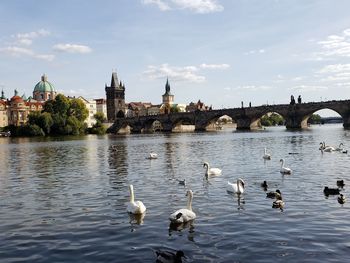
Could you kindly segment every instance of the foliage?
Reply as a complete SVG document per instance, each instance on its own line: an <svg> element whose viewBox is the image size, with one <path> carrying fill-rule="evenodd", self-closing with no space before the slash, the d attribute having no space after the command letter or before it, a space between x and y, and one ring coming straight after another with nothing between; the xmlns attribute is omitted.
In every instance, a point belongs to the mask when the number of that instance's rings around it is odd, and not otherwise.
<svg viewBox="0 0 350 263"><path fill-rule="evenodd" d="M89 129L89 133L95 134L102 135L106 133L106 128L103 124L105 117L103 113L99 112L94 115L95 120L96 118L96 123L93 125L91 129Z"/></svg>
<svg viewBox="0 0 350 263"><path fill-rule="evenodd" d="M14 130L14 134L19 136L24 135L30 136L47 135L77 135L84 134L86 129L85 119L88 117L88 110L80 99L69 99L60 93L54 100L47 101L42 112L31 112L28 117L28 124L20 128Z"/></svg>
<svg viewBox="0 0 350 263"><path fill-rule="evenodd" d="M268 115L267 114L262 117L260 121L261 125L266 126L271 126L282 125L284 124L284 120L282 116L276 113L270 113L272 114Z"/></svg>
<svg viewBox="0 0 350 263"><path fill-rule="evenodd" d="M309 118L307 122L310 124L321 124L322 122L321 116L317 114L312 114Z"/></svg>

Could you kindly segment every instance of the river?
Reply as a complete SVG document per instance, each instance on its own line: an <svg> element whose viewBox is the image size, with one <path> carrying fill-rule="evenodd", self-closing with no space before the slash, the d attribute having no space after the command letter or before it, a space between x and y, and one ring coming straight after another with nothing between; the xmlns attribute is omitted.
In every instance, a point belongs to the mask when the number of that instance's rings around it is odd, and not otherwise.
<svg viewBox="0 0 350 263"><path fill-rule="evenodd" d="M97 136L46 138L0 138L0 262L155 262L155 249L182 250L185 255L184 262L347 262L350 254L350 220L349 203L339 204L335 195L327 197L322 193L325 186L336 187L336 180L345 180L344 196L349 197L350 173L349 153L320 153L319 144L322 140L331 145L338 146L341 141L350 151L350 131L344 130L340 124L313 126L306 131L288 131L283 127L275 127L257 132L233 132L227 129L216 132L164 134L146 134L119 136L108 135ZM186 206L186 189L191 189L194 194L192 207L198 218L189 224L177 228L169 227L169 215L176 210ZM147 208L144 218L131 218L126 211L126 203L129 199L128 184L133 184L137 201L141 199ZM259 185L266 179L269 190L280 189L285 203L284 210L272 208L272 199L266 198L266 192ZM245 182L245 192L239 197L226 192L227 181L234 181L241 177ZM222 176L206 178L203 161L222 169ZM286 165L293 170L292 175L283 175L279 173L281 157L285 159ZM265 161L262 157L265 146L273 159ZM156 152L159 158L151 161L146 158L150 152ZM178 179L186 179L186 186L178 184Z"/></svg>

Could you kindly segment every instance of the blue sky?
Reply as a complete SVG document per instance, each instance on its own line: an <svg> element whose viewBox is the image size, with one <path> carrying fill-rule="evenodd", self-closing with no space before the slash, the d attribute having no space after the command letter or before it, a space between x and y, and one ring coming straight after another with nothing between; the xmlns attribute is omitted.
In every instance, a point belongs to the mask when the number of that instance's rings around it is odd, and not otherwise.
<svg viewBox="0 0 350 263"><path fill-rule="evenodd" d="M112 70L116 70L119 78L126 85L126 102L139 101L160 103L167 76L177 104L200 100L216 108L239 107L243 100L246 106L250 101L252 105L288 103L291 95L301 95L304 101L314 101L350 98L350 0L310 0L306 1L282 0L122 0L115 1L79 0L46 1L42 0L2 0L0 6L0 89L4 90L6 96L11 97L16 88L20 94L32 95L33 88L43 73L47 74L49 81L53 83L58 91L67 95L94 98L105 97L104 84L110 84Z"/></svg>

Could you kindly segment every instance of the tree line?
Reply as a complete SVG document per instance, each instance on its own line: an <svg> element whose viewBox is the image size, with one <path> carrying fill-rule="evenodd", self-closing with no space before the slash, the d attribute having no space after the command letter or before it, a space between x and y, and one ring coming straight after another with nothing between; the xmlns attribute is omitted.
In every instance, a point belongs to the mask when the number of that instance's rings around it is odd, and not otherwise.
<svg viewBox="0 0 350 263"><path fill-rule="evenodd" d="M103 124L104 118L105 118L103 113L96 113L94 116L96 123L89 129L85 121L89 114L88 110L85 105L80 99L74 98L70 99L59 93L54 100L50 100L45 103L42 111L37 111L31 112L28 116L28 122L22 126L18 126L10 125L5 129L11 131L11 135L18 136L35 136L58 135L80 135L88 133L97 134L103 134L107 131Z"/></svg>

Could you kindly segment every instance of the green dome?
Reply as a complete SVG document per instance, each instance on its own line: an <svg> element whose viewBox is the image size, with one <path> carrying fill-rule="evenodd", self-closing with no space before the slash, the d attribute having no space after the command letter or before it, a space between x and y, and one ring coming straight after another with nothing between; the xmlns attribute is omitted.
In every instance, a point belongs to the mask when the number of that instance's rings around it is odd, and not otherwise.
<svg viewBox="0 0 350 263"><path fill-rule="evenodd" d="M41 81L36 84L34 88L34 92L55 92L55 90L54 85L47 81L47 77L48 76L44 75L41 77Z"/></svg>

